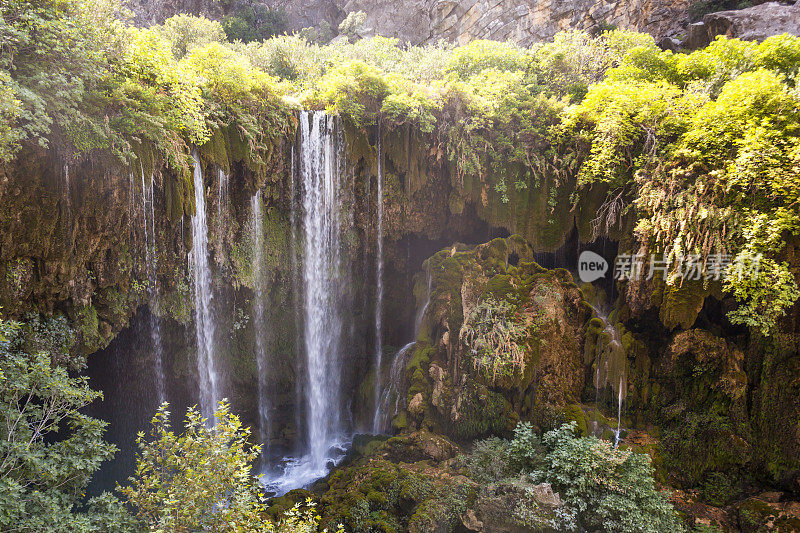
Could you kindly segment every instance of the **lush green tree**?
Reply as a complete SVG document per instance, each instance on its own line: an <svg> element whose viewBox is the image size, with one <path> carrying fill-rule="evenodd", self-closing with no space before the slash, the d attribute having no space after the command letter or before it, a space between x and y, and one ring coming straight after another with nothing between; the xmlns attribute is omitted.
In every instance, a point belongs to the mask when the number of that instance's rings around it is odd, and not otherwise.
<svg viewBox="0 0 800 533"><path fill-rule="evenodd" d="M339 35L346 37L349 41L353 41L357 39L359 30L364 23L367 16L365 11L354 11L349 13L348 13L344 20L340 23L338 30L339 30Z"/></svg>
<svg viewBox="0 0 800 533"><path fill-rule="evenodd" d="M116 450L114 446L102 441L106 423L82 414L79 410L102 395L90 389L86 377L71 377L65 367L53 365L52 360L65 359L63 353L25 350L33 346L60 344L58 331L51 339L41 338L47 326L41 323L27 330L18 323L0 321L0 420L2 427L0 438L0 527L3 531L34 532L61 531L127 531L132 523L117 500L107 493L83 505L84 491L90 479L102 462L111 458Z"/></svg>
<svg viewBox="0 0 800 533"><path fill-rule="evenodd" d="M222 26L228 39L232 41L238 40L246 43L254 41L260 41L282 33L286 30L288 24L286 12L281 9L271 8L263 4L252 2L246 2L236 8L234 13L225 17L222 22Z"/></svg>
<svg viewBox="0 0 800 533"><path fill-rule="evenodd" d="M121 490L135 510L136 517L150 530L187 531L232 531L239 527L244 531L267 531L261 524L262 503L258 485L250 473L251 464L259 455L259 447L248 445L249 429L242 426L237 416L231 413L227 403L222 402L215 414L216 422L214 426L191 407L187 413L183 434L176 434L171 428L166 404L161 406L152 420L149 436L141 432L136 440L140 449L134 476L129 479L130 484Z"/></svg>
<svg viewBox="0 0 800 533"><path fill-rule="evenodd" d="M4 146L6 161L19 141L28 140L48 147L60 125L85 119L83 101L87 89L109 70L107 53L118 44L118 5L110 0L10 0L0 3L0 79L3 88L0 92L0 109L5 122L12 116L16 128L9 142L7 134L0 138L0 146Z"/></svg>
<svg viewBox="0 0 800 533"><path fill-rule="evenodd" d="M20 112L20 102L15 96L13 85L13 81L7 71L0 70L0 161L7 161L11 159L18 148L22 136L20 131L17 127L17 122Z"/></svg>
<svg viewBox="0 0 800 533"><path fill-rule="evenodd" d="M800 199L800 100L793 81L800 64L800 38L779 35L759 44L721 38L705 49L679 56L645 47L631 47L603 81L592 86L582 103L569 109L565 125L573 134L590 138L590 154L580 170L579 187L603 181L611 185L612 195L619 195L638 217L636 236L651 252L667 254L674 268L666 280L672 284L684 257L697 256L705 266L712 257L731 256L733 265L724 272L724 286L741 304L729 316L733 322L748 325L758 334L769 335L800 294L795 279L782 255L788 235L800 236L800 220L796 214ZM752 258L761 258L758 270L740 268Z"/></svg>
<svg viewBox="0 0 800 533"><path fill-rule="evenodd" d="M180 59L193 48L206 45L213 42L221 43L226 41L226 34L221 24L217 21L212 21L204 17L198 17L186 14L179 14L168 19L159 27L154 28L172 45L172 52L176 59Z"/></svg>

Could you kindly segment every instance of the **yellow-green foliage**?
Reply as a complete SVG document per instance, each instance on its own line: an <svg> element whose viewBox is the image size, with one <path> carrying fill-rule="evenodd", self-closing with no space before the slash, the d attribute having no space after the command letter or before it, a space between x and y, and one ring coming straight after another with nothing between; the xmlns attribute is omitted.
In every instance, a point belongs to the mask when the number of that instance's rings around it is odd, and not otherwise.
<svg viewBox="0 0 800 533"><path fill-rule="evenodd" d="M296 505L282 516L276 525L266 519L266 507L259 480L251 475L252 462L259 456L260 447L248 445L250 430L242 425L238 417L230 412L228 404L223 401L215 413L216 423L212 428L193 407L188 410L182 433L175 433L171 426L167 403L162 404L153 418L149 433L139 432L137 439L139 450L135 473L120 490L134 510L140 527L149 530L188 531L192 530L314 533L320 518L314 510L313 502L307 501L305 510Z"/></svg>
<svg viewBox="0 0 800 533"><path fill-rule="evenodd" d="M710 255L723 254L738 258L763 256L760 273L727 270L725 286L742 304L730 317L735 322L749 325L766 336L799 295L795 278L780 259L787 236L800 234L800 98L794 81L800 62L800 39L786 35L769 38L760 44L720 38L707 48L682 56L646 47L632 47L603 82L591 87L585 101L569 110L568 126L591 139L591 153L581 172L581 184L587 186L599 180L611 183L613 194L622 194L638 213L637 237L653 251L669 255L676 270L683 256L697 255L705 266Z"/></svg>
<svg viewBox="0 0 800 533"><path fill-rule="evenodd" d="M327 106L330 111L345 113L358 127L364 127L375 122L383 99L388 93L387 83L376 69L360 61L353 61L330 71L322 81L319 97L321 102Z"/></svg>
<svg viewBox="0 0 800 533"><path fill-rule="evenodd" d="M15 128L16 122L20 112L20 102L15 96L10 77L7 72L0 71L0 161L4 161L9 160L17 148L20 138L20 132Z"/></svg>
<svg viewBox="0 0 800 533"><path fill-rule="evenodd" d="M610 192L600 212L607 220L628 215L637 220L636 237L651 250L676 258L689 254L763 254L775 289L770 298L762 281L740 279L726 284L748 312L769 318L757 327L765 333L795 299L796 283L782 265L785 236L800 234L797 212L800 199L800 96L795 82L800 66L800 39L783 34L758 43L719 38L706 48L685 55L659 50L650 36L617 29L595 37L582 32L561 32L551 42L524 48L510 43L476 41L460 48L445 44L401 48L397 40L378 37L350 42L340 38L323 47L296 35L245 44L225 42L218 23L183 15L148 29L127 28L117 20L115 0L11 0L0 7L7 43L0 58L0 158L7 161L23 142L47 144L56 137L62 150L80 154L112 154L127 166L144 157L150 169L165 164L175 176L165 182L174 215L180 215L189 186L189 145L201 145L218 133L232 153L263 181L272 169L283 135L292 133L299 104L343 115L349 125L363 131L380 121L388 128L414 128L452 177L452 208L459 212L469 199L492 221L513 226L536 199L546 194L548 213L538 213L540 234L563 233L556 211L571 196L578 201L598 181Z"/></svg>
<svg viewBox="0 0 800 533"><path fill-rule="evenodd" d="M212 21L202 17L198 17L182 13L167 19L164 24L156 28L157 32L163 36L171 45L172 53L176 59L180 59L193 48L215 42L221 43L226 41L226 36L221 24L217 21Z"/></svg>

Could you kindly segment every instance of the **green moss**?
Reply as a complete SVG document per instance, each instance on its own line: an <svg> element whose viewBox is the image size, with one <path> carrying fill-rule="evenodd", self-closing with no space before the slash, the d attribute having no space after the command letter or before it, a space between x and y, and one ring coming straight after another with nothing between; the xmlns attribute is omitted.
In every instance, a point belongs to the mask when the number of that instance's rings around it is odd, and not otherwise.
<svg viewBox="0 0 800 533"><path fill-rule="evenodd" d="M217 167L222 169L226 172L230 172L230 155L232 151L228 137L229 129L225 127L216 127L212 129L210 138L203 144L199 147L199 151L204 160L208 161ZM240 153L236 155L244 155ZM238 160L242 160L241 156Z"/></svg>
<svg viewBox="0 0 800 533"><path fill-rule="evenodd" d="M737 510L739 525L743 531L750 532L758 530L769 517L776 513L767 503L755 498L751 498L737 506Z"/></svg>
<svg viewBox="0 0 800 533"><path fill-rule="evenodd" d="M511 432L519 418L513 407L503 395L492 391L482 385L468 382L462 389L462 396L458 419L454 421L449 422L448 433L460 441L467 441L490 435L507 435Z"/></svg>
<svg viewBox="0 0 800 533"><path fill-rule="evenodd" d="M569 404L564 409L564 416L567 421L575 421L578 429L581 435L586 436L589 434L587 424L586 417L582 408L579 404Z"/></svg>
<svg viewBox="0 0 800 533"><path fill-rule="evenodd" d="M75 307L74 314L74 326L77 333L82 353L88 354L98 351L103 345L103 339L99 331L99 322L96 308L90 305Z"/></svg>
<svg viewBox="0 0 800 533"><path fill-rule="evenodd" d="M406 411L400 411L392 420L392 427L397 431L402 431L408 427L408 416Z"/></svg>
<svg viewBox="0 0 800 533"><path fill-rule="evenodd" d="M512 278L510 275L496 275L489 280L481 297L484 298L491 297L500 300L510 299L514 300L518 300L518 290L511 284Z"/></svg>
<svg viewBox="0 0 800 533"><path fill-rule="evenodd" d="M704 300L710 293L712 289L705 287L702 281L685 280L682 284L678 282L671 284L663 285L661 303L659 314L662 324L669 330L679 327L685 329L691 328L702 308Z"/></svg>

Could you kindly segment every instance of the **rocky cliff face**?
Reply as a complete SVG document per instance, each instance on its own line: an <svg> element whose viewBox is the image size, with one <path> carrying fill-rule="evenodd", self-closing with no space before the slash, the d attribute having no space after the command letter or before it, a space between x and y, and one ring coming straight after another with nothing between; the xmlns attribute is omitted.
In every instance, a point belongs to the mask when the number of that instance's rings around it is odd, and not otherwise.
<svg viewBox="0 0 800 533"><path fill-rule="evenodd" d="M706 46L717 36L721 35L754 41L761 41L768 37L785 33L800 35L800 3L789 5L776 2L769 2L740 10L722 11L706 15L702 21L689 25L687 29L687 36L684 46L691 49L697 49Z"/></svg>
<svg viewBox="0 0 800 533"><path fill-rule="evenodd" d="M677 32L686 18L687 0L652 0L615 2L602 0L527 0L522 2L509 0L418 0L400 3L383 0L352 0L345 5L345 11L363 11L368 14L363 30L364 35L382 35L396 37L402 41L417 44L435 42L440 39L462 44L477 39L508 40L524 45L549 39L559 31L573 29L594 31L608 25L648 32L659 38Z"/></svg>
<svg viewBox="0 0 800 533"><path fill-rule="evenodd" d="M678 33L687 21L686 11L689 0L523 0L413 0L405 2L386 0L302 0L298 1L272 0L268 5L286 10L290 31L315 26L326 20L334 29L350 12L365 11L367 18L360 32L361 36L380 35L397 38L406 43L417 44L432 43L441 39L462 44L475 39L509 40L525 45L551 38L558 31L570 29L596 30L606 25L648 32L659 38ZM177 13L184 12L218 19L226 13L223 3L206 0L129 0L129 7L134 11L136 22L141 25L157 23Z"/></svg>

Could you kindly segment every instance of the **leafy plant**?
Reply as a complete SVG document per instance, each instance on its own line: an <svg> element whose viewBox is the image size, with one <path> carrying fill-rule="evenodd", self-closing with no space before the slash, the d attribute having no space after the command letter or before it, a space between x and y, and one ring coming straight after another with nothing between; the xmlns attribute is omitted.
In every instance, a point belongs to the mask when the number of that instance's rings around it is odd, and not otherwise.
<svg viewBox="0 0 800 533"><path fill-rule="evenodd" d="M176 434L170 428L169 414L166 403L160 407L152 420L148 439L143 432L136 438L139 449L135 474L129 480L129 485L120 489L135 510L135 516L150 530L188 531L197 530L222 531L231 530L268 531L261 521L263 506L259 487L250 473L251 464L258 456L260 448L248 444L250 430L242 426L237 416L231 413L227 402L221 402L215 416L217 423L213 426L193 408L188 409L183 434Z"/></svg>
<svg viewBox="0 0 800 533"><path fill-rule="evenodd" d="M364 23L367 16L365 11L354 11L349 13L348 13L344 20L340 23L338 30L339 30L339 34L347 38L348 40L353 41L357 38L357 32Z"/></svg>
<svg viewBox="0 0 800 533"><path fill-rule="evenodd" d="M531 473L533 481L550 483L565 503L568 512L561 515L565 526L569 526L573 518L581 529L627 532L672 532L684 530L682 525L664 493L656 488L649 456L613 447L612 443L593 437L575 437L575 422L546 433L541 439L546 452L542 457L543 467Z"/></svg>
<svg viewBox="0 0 800 533"><path fill-rule="evenodd" d="M287 29L288 22L286 12L281 8L271 8L263 4L248 2L239 6L232 15L226 16L222 21L222 27L228 39L232 41L237 40L244 42L260 41L282 33Z"/></svg>
<svg viewBox="0 0 800 533"><path fill-rule="evenodd" d="M3 422L0 437L0 527L5 531L33 532L50 531L130 531L131 521L118 500L106 493L83 504L84 490L102 462L113 457L116 447L103 441L106 423L83 414L79 411L102 394L89 388L87 377L71 377L65 367L53 365L52 360L59 360L60 356L37 348L53 345L48 339L23 341L20 323L0 321L0 418ZM28 335L38 336L46 329L35 325Z"/></svg>
<svg viewBox="0 0 800 533"><path fill-rule="evenodd" d="M491 380L495 380L498 375L510 375L515 372L525 372L525 348L530 329L522 318L518 316L516 306L505 300L499 300L490 296L478 302L466 318L460 332L460 338L471 351L475 368L484 371Z"/></svg>

